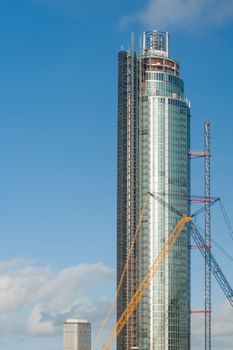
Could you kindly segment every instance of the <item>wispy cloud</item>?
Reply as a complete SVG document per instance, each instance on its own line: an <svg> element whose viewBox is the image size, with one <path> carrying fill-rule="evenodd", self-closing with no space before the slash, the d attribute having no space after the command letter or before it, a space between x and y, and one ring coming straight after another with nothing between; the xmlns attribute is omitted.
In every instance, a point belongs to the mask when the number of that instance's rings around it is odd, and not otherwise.
<svg viewBox="0 0 233 350"><path fill-rule="evenodd" d="M55 271L51 266L39 266L31 261L20 259L13 259L8 261L0 261L0 324L1 346L5 340L12 339L26 341L33 336L43 339L48 339L52 336L62 335L62 326L65 319L75 317L86 318L92 322L92 327L94 332L98 331L103 320L112 298L110 291L114 285L115 275L115 271L111 268L102 264L86 264L65 268L59 271ZM216 350L231 350L233 341L233 316L232 309L227 301L213 308L213 344ZM193 349L197 350L203 347L203 315L193 315L192 321ZM110 326L114 324L114 314Z"/></svg>
<svg viewBox="0 0 233 350"><path fill-rule="evenodd" d="M166 29L172 27L181 27L188 30L193 27L201 25L202 26L215 26L233 20L233 0L224 0L220 1L216 0L149 0L148 5L139 12L128 16L122 19L121 25L124 26L132 22L139 22L148 28L157 29Z"/></svg>
<svg viewBox="0 0 233 350"><path fill-rule="evenodd" d="M16 259L8 261L0 262L0 335L22 335L26 336L31 335L48 336L62 334L62 326L65 319L73 317L88 318L92 323L94 328L99 326L99 323L109 305L109 296L107 290L113 285L115 277L114 270L101 264L87 264L69 267L57 272L53 270L50 266L37 266L32 262L20 259Z"/></svg>
<svg viewBox="0 0 233 350"><path fill-rule="evenodd" d="M216 350L231 350L233 342L233 317L232 308L227 300L223 303L213 307L212 320L212 341L213 345ZM203 348L204 334L204 315L192 315L192 349L197 350Z"/></svg>

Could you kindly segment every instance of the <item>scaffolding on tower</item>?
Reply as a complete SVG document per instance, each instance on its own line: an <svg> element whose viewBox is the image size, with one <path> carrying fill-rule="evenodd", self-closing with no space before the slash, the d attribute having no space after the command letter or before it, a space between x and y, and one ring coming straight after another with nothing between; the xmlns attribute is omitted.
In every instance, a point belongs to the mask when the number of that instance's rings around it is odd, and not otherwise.
<svg viewBox="0 0 233 350"><path fill-rule="evenodd" d="M205 203L205 246L206 244L205 253L206 256L205 261L205 310L207 311L205 314L205 350L211 350L211 209L208 200L210 200L211 193L210 182L210 122L205 120L204 125L204 151L205 155L204 159L205 179L205 184L204 182L205 190L205 197L207 200Z"/></svg>

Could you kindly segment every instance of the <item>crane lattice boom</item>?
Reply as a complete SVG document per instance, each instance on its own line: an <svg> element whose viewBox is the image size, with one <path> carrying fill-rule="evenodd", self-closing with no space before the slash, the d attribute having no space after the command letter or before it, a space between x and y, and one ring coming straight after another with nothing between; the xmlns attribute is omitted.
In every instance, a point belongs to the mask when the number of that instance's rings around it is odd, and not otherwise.
<svg viewBox="0 0 233 350"><path fill-rule="evenodd" d="M191 217L184 215L179 221L167 239L162 248L159 254L154 261L141 283L138 289L132 297L124 311L100 350L110 350L113 343L122 330L139 303L144 293L150 284L157 271L158 271L171 249L173 245L188 222L189 222L193 219Z"/></svg>

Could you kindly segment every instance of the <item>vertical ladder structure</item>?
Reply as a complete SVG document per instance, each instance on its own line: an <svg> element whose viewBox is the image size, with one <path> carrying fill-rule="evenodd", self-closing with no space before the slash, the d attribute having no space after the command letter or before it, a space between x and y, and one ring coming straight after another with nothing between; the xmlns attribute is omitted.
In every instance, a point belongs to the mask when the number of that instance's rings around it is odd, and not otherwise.
<svg viewBox="0 0 233 350"><path fill-rule="evenodd" d="M210 203L211 199L210 198L211 194L210 183L210 127L210 121L204 121L204 155L205 153L204 161L204 165L205 179L204 183L205 191L205 200L206 198L205 205L205 312L205 350L211 350L211 216Z"/></svg>

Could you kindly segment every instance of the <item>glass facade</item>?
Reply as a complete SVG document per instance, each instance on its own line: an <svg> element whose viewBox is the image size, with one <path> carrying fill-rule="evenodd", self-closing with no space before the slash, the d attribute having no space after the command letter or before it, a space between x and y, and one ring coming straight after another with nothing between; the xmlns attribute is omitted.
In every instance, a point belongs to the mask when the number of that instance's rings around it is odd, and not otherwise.
<svg viewBox="0 0 233 350"><path fill-rule="evenodd" d="M119 243L124 238L124 258L133 233L133 227L129 228L126 223L136 222L138 218L138 213L148 192L153 193L158 200L151 198L144 214L140 235L135 251L134 275L125 281L122 293L126 293L124 299L118 299L118 318L127 304L127 290L135 291L138 285L157 256L167 238L172 231L179 218L177 212L184 213L189 213L190 172L189 165L190 121L190 112L189 103L184 96L184 84L179 75L179 63L168 55L168 34L154 31L145 33L144 45L143 50L134 66L134 77L137 71L138 86L134 90L133 98L138 100L137 108L131 114L126 108L123 118L125 119L126 131L129 124L134 126L134 143L128 138L122 137L120 147L118 142L118 211L122 201L122 190L119 185L125 179L131 180L125 184L125 198L133 197L134 212L132 209L132 202L125 201L125 228L118 226L118 279L121 273L125 260L120 254L123 250ZM118 341L118 350L131 350L131 346L138 346L140 350L190 350L190 322L189 318L190 302L190 255L189 248L190 244L187 232L183 232L175 244L140 303L137 311L134 316L133 326L125 329ZM126 170L125 175L119 172L119 162L121 158L119 147L123 148L123 152L126 157ZM130 167L134 174L133 179L127 171L129 163L129 152L135 156L133 160L130 156ZM126 92L129 88L127 77L124 81ZM122 107L123 98L119 95L119 106ZM125 52L125 56L132 56L132 52ZM122 222L118 212L118 225ZM129 190L133 186L135 192ZM119 139L119 124L118 126L118 141Z"/></svg>

